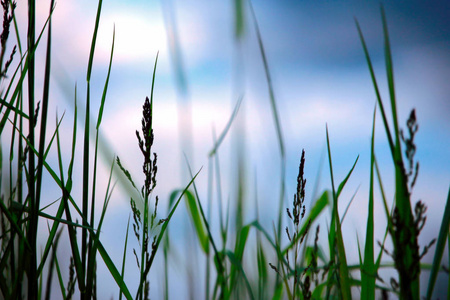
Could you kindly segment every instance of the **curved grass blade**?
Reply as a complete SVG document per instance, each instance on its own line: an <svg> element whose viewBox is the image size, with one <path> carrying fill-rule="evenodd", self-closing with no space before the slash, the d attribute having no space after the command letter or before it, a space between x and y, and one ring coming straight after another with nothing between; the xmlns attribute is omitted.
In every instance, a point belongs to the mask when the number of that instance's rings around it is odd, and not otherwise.
<svg viewBox="0 0 450 300"><path fill-rule="evenodd" d="M427 299L431 299L436 281L438 272L439 271L442 258L446 243L446 240L449 233L450 219L450 187L449 190L442 221L441 224L438 238L436 246L435 254L434 256L428 284L427 295Z"/></svg>
<svg viewBox="0 0 450 300"><path fill-rule="evenodd" d="M338 249L337 250L338 262L339 266L338 270L340 291L344 300L351 299L350 280L348 269L347 262L343 240L340 221L338 213L338 200L334 185L334 178L333 174L331 154L329 138L328 127L326 127L326 133L328 154L331 180L333 196L333 213L332 228L335 228L336 240L333 239L332 244L336 245L330 249L330 254L333 253L335 247ZM344 186L355 166L358 159L357 158L352 168L347 176L344 180L339 186L338 192L342 191Z"/></svg>
<svg viewBox="0 0 450 300"><path fill-rule="evenodd" d="M165 232L170 221L174 213L186 191L187 191L198 175L200 173L201 169L200 169L191 180L185 188L175 203L168 216L162 225L160 233L159 233L154 245L154 249L151 254L149 261L149 262L146 266L144 273L148 273L152 265L158 249ZM143 284L143 278L141 278L141 282L139 284L139 288L136 295L138 295L141 293L141 289Z"/></svg>
<svg viewBox="0 0 450 300"><path fill-rule="evenodd" d="M219 147L223 141L229 130L234 120L237 115L244 96L240 96L236 104L232 114L227 124L219 137L215 143L213 149L208 153L209 157L214 156Z"/></svg>
<svg viewBox="0 0 450 300"><path fill-rule="evenodd" d="M199 208L197 204L196 200L192 193L190 191L186 191L185 195L187 200L186 204L196 231L199 242L203 251L207 254L209 253L209 244L208 235L207 235L203 221L200 215Z"/></svg>
<svg viewBox="0 0 450 300"><path fill-rule="evenodd" d="M225 252L228 257L229 257L230 261L234 267L238 269L242 275L244 279L247 290L250 297L250 299L255 299L252 289L241 263L242 259L243 258L238 258L234 253L228 250L228 251Z"/></svg>
<svg viewBox="0 0 450 300"><path fill-rule="evenodd" d="M95 240L98 241L98 251L108 269L122 292L128 300L132 300L133 298L130 293L123 279L123 278L115 266L112 260L103 246L101 242L97 239ZM94 238L96 237L95 235Z"/></svg>
<svg viewBox="0 0 450 300"><path fill-rule="evenodd" d="M124 278L125 268L126 258L128 239L129 226L130 222L130 216L131 218L130 214L128 219L127 226L127 227L125 239L124 246L123 258L122 263L121 278ZM119 300L121 300L123 294L121 290L120 291L119 296Z"/></svg>
<svg viewBox="0 0 450 300"><path fill-rule="evenodd" d="M236 284L236 278L238 274L238 271L243 271L241 264L242 260L250 229L252 225L246 225L239 231L236 237L235 248L234 253L228 250L226 252L229 257L228 253L232 254L234 261L230 271L230 290L233 291ZM253 294L250 289L250 293L253 299Z"/></svg>
<svg viewBox="0 0 450 300"><path fill-rule="evenodd" d="M358 192L361 185L358 185L358 186L351 198L341 218L341 224L342 224L352 203L356 196L357 192Z"/></svg>
<svg viewBox="0 0 450 300"><path fill-rule="evenodd" d="M245 30L244 11L244 1L242 0L234 0L235 16L235 38L238 39L242 38L244 34Z"/></svg>
<svg viewBox="0 0 450 300"><path fill-rule="evenodd" d="M278 237L281 237L281 233L283 209L283 203L285 196L285 187L286 165L286 158L284 142L279 115L275 99L274 91L270 74L267 60L260 32L255 13L252 6L251 1L248 1L250 9L252 14L257 37L260 51L263 62L269 93L273 120L274 120L280 154L281 160L281 165L280 174L281 178L280 183L280 190L279 207L277 227L278 233Z"/></svg>
<svg viewBox="0 0 450 300"><path fill-rule="evenodd" d="M314 205L311 209L306 217L300 230L295 239L282 251L282 255L285 256L288 251L292 248L305 233L308 226L308 224L312 224L322 212L325 208L327 206L330 204L329 195L329 191L324 191L320 197L315 201Z"/></svg>
<svg viewBox="0 0 450 300"><path fill-rule="evenodd" d="M370 300L375 299L375 285L376 273L374 259L374 170L375 158L374 149L375 127L376 108L374 109L373 122L371 144L370 178L368 211L368 215L366 229L366 237L364 251L364 264L361 273L361 298Z"/></svg>
<svg viewBox="0 0 450 300"><path fill-rule="evenodd" d="M105 101L106 99L107 90L108 88L110 75L113 58L115 41L115 27L114 25L113 31L113 35L112 42L111 51L108 69L107 75L102 95L101 102L99 110L98 119L96 127L97 131L99 129L102 119Z"/></svg>
<svg viewBox="0 0 450 300"><path fill-rule="evenodd" d="M381 114L389 144L392 156L394 156L394 145L393 141L387 120L386 114L384 108L376 79L374 71L370 57L361 28L360 27L359 23L355 17L355 21L358 32L363 48L370 73L372 80L373 86L374 86L378 104L379 105Z"/></svg>

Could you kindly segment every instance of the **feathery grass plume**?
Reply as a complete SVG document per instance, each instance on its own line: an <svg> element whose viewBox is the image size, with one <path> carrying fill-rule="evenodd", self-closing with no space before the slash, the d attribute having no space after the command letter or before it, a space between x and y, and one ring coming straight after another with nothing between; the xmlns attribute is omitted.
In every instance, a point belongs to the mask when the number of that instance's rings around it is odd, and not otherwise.
<svg viewBox="0 0 450 300"><path fill-rule="evenodd" d="M73 257L70 258L69 275L69 280L67 286L67 299L71 299L74 293L75 289L76 278L75 273L75 265Z"/></svg>
<svg viewBox="0 0 450 300"><path fill-rule="evenodd" d="M155 236L151 245L151 251L149 248L149 242L151 237L149 233L149 224L150 226L150 232L154 227L154 220L156 217L158 201L158 196L155 200L154 211L149 220L148 211L149 209L148 204L149 198L156 185L157 161L157 156L154 152L152 161L151 154L154 137L152 123L152 105L148 97L146 97L143 107L142 130L142 138L137 130L136 133L140 149L144 157L144 161L142 170L145 176L144 184L141 190L141 193L144 200L144 222L142 225L142 238L140 266L141 268L141 282L144 281L144 295L147 300L149 284L146 278L149 271L146 266L149 264L150 253L155 251ZM132 214L136 214L134 210ZM142 292L140 296L142 299Z"/></svg>
<svg viewBox="0 0 450 300"><path fill-rule="evenodd" d="M416 146L414 143L414 137L418 130L419 126L417 122L416 117L415 108L411 112L409 117L407 121L407 125L409 137L405 138L403 130L400 131L400 136L405 145L405 155L408 161L408 170L407 174L408 178L412 178L410 185L410 193L411 193L416 181L418 175L419 167L419 162L414 163L414 158L416 151Z"/></svg>
<svg viewBox="0 0 450 300"><path fill-rule="evenodd" d="M285 256L286 260L281 260L280 266L281 270L272 265L270 265L282 278L284 282L290 299L301 299L301 297L308 300L311 296L310 288L311 286L311 279L309 274L306 274L307 268L302 271L302 261L300 252L300 248L308 231L310 224L310 219L308 223L305 231L301 232L300 222L301 223L305 216L306 207L304 203L305 201L305 192L306 180L304 177L305 153L303 149L302 151L297 179L297 187L293 202L292 213L288 207L286 210L287 214L293 225L293 232L291 232L287 226L285 230L290 244L293 244L292 248L286 252ZM288 282L293 276L292 293L289 288ZM289 257L293 258L292 266ZM306 275L304 281L302 282L303 275ZM293 253L289 253L291 249Z"/></svg>
<svg viewBox="0 0 450 300"><path fill-rule="evenodd" d="M130 203L133 216L133 230L136 237L141 248L139 255L137 250L133 249L137 265L140 270L140 282L137 295L137 299L148 299L148 294L149 284L147 277L150 270L151 258L157 250L156 235L152 234L158 225L163 224L165 220L155 221L157 217L158 197L156 196L152 215L149 215L149 200L152 193L156 186L157 162L157 156L155 152L152 159L152 149L154 138L152 123L152 103L147 96L142 107L143 114L142 121L142 133L136 132L136 136L138 140L138 145L144 158L142 169L145 177L143 186L140 191L141 199L144 205L143 216L137 206L136 202L132 197ZM123 166L119 158L116 161L120 168L135 189L136 187L129 172Z"/></svg>
<svg viewBox="0 0 450 300"><path fill-rule="evenodd" d="M10 30L10 26L13 19L14 13L16 6L16 1L11 2L11 11L9 11L10 5L10 1L6 0L1 0L1 4L3 11L3 18L2 31L0 35L0 43L1 47L0 58L0 80L6 77L6 74L11 63L14 55L16 51L16 46L14 46L9 58L6 62L3 68L3 62L6 50L6 44L9 36Z"/></svg>

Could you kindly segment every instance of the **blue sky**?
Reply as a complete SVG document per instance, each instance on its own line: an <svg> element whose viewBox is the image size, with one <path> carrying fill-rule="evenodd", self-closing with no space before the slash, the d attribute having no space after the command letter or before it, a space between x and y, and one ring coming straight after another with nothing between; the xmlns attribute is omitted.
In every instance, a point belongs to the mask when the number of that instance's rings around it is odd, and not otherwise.
<svg viewBox="0 0 450 300"><path fill-rule="evenodd" d="M233 1L171 0L166 7L159 1L104 1L94 64L92 84L93 108L97 109L106 75L114 25L116 33L115 53L102 130L112 153L119 155L136 178L140 178L141 162L134 131L140 127L141 105L150 92L151 77L155 56L159 50L154 106L155 150L159 155L158 192L161 199L184 182L182 152L186 151L180 137L189 134L180 130L178 116L180 103L188 103L192 113L191 164L196 171L203 166L198 185L206 204L208 152L212 147L212 128L221 133L239 96L245 96L235 124L220 150L225 199L233 198L234 151L238 145L244 145L248 182L256 182L256 189L248 188L247 222L254 218L252 205L257 192L263 216L270 228L279 192L279 169L280 159L271 111L267 84L252 17L246 4L244 34L238 43L234 35L234 20ZM359 154L360 160L341 199L342 211L355 191L360 186L345 222L349 252L354 255L356 232L363 237L367 211L370 139L373 111L376 99L354 20L358 19L367 42L385 104L389 106L384 67L382 28L379 1L254 1L253 5L264 44L285 140L287 165L287 198L291 204L301 149L306 149L307 195L311 196L325 141L325 124L328 124L332 147L336 182L343 178ZM420 173L413 196L414 201L422 198L428 205L429 222L424 231L422 245L437 234L437 227L449 187L450 153L450 84L450 3L446 1L425 2L421 1L391 1L384 3L391 39L400 125L403 129L410 110L415 107L420 128L416 138L418 148L416 157L420 162ZM52 102L60 113L66 109L66 131L71 129L71 110L75 81L79 90L79 105L84 102L86 69L97 4L93 1L58 1L54 14ZM121 248L113 246L124 240L126 222L129 211L128 197L120 187L111 202L110 219L106 219L105 232L105 243L120 262ZM376 131L376 149L388 195L392 199L393 168L380 118L378 113ZM171 15L175 21L179 40L183 71L186 81L186 92L181 94L168 36ZM320 186L321 190L331 187L327 169L324 164ZM43 24L49 5L39 4L38 26ZM18 17L25 18L26 8L21 2L18 8ZM380 201L376 211L385 223ZM380 239L383 229L381 225L375 236ZM187 224L181 211L179 224ZM20 27L25 36L26 24L19 22ZM108 237L108 233L117 233L117 239ZM153 291L157 296L160 291L156 285ZM104 287L112 282L105 280Z"/></svg>

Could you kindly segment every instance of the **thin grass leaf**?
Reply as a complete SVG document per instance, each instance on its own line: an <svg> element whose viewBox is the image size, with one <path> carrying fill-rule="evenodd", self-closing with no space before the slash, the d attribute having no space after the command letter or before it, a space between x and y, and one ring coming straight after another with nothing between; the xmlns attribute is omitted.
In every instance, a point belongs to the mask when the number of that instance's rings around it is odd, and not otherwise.
<svg viewBox="0 0 450 300"><path fill-rule="evenodd" d="M88 226L88 215L89 213L88 208L89 178L90 146L89 148L90 132L90 79L91 75L98 29L102 5L102 0L99 0L93 34L92 38L87 71L86 80L87 84L84 131L84 138L82 172L82 180L83 184L82 201L83 225ZM88 252L88 234L87 230L83 229L81 239L82 268L86 273ZM90 291L81 290L83 295L86 291L89 295ZM95 191L95 186L92 186L93 190ZM91 211L91 215L95 212ZM92 242L91 238L89 242Z"/></svg>
<svg viewBox="0 0 450 300"><path fill-rule="evenodd" d="M201 215L208 234L209 239L213 248L215 255L216 258L219 257L219 253L217 249L216 244L211 233L210 228L205 215L200 201L199 200L199 195L196 186L195 182L192 183L196 197L199 210ZM193 178L193 175L192 170L188 161L187 157L185 155L185 158L190 176ZM218 261L220 268L219 272L224 270L224 268L222 265L221 261Z"/></svg>
<svg viewBox="0 0 450 300"><path fill-rule="evenodd" d="M58 281L61 293L63 299L67 299L66 293L65 290L64 282L61 271L59 264L59 262L57 256L55 256L55 263L58 279Z"/></svg>
<svg viewBox="0 0 450 300"><path fill-rule="evenodd" d="M442 258L446 243L447 236L449 235L450 219L450 187L446 203L442 220L441 224L438 238L436 246L435 254L433 260L432 266L429 279L427 293L427 300L431 299L433 292L434 287L436 283L438 272L439 271Z"/></svg>
<svg viewBox="0 0 450 300"><path fill-rule="evenodd" d="M44 266L52 245L58 229L59 221L55 221L57 222L53 222L52 228L47 239L46 245L43 252L41 261L38 267L37 272L38 276L40 275ZM64 211L64 204L62 200L55 216L56 220L62 219L62 215ZM61 124L62 118L58 121L58 117L56 117L56 123L57 125L53 136L58 136L59 131L59 125ZM58 148L59 166L62 171L62 162L60 148ZM60 177L62 182L64 182L63 172L60 172ZM47 154L44 154L44 161L46 160ZM49 144L49 147L53 142L53 138L52 136L52 140ZM76 135L76 131L72 132ZM75 126L74 129L75 130Z"/></svg>
<svg viewBox="0 0 450 300"><path fill-rule="evenodd" d="M341 218L341 224L342 224L352 203L356 196L357 192L358 192L361 185L358 185L358 186L351 198L347 206L346 207L344 212Z"/></svg>
<svg viewBox="0 0 450 300"><path fill-rule="evenodd" d="M87 292L86 296L88 299L92 296L93 288L93 284L96 279L95 262L96 264L96 256L98 248L98 243L95 241L99 240L100 235L104 218L114 186L113 186L111 190L111 183L114 166L115 163L113 159L112 161L105 197L100 219L96 231L97 233L96 240L91 238L90 237L89 246L88 259L86 275L86 288ZM94 212L94 207L92 204L91 210L91 214L92 218L90 223L93 227L94 222L93 218ZM95 187L95 183L93 186ZM94 177L95 180L95 174Z"/></svg>
<svg viewBox="0 0 450 300"><path fill-rule="evenodd" d="M157 64L159 56L159 50L156 55L154 66L152 78L152 82L150 94L150 101L151 111L153 108L153 96L155 80L156 76L156 72Z"/></svg>
<svg viewBox="0 0 450 300"><path fill-rule="evenodd" d="M331 154L329 138L328 127L326 127L326 133L328 154L331 180L333 195L333 210L334 224L332 221L332 226L336 231L336 241L331 242L337 247L338 262L339 266L338 270L339 274L339 280L340 290L343 299L351 299L350 280L348 269L347 262L343 240L342 236L341 227L338 211L338 201L337 194L334 187L334 178L333 174ZM357 158L352 168L347 176L344 180L339 186L340 190L338 191L340 192L344 186L355 166L358 159ZM330 254L333 253L334 246L331 250Z"/></svg>
<svg viewBox="0 0 450 300"><path fill-rule="evenodd" d="M12 227L14 228L15 232L17 232L20 237L24 242L26 246L29 250L31 249L31 245L28 242L25 236L23 231L16 222L15 217L11 214L9 209L8 209L3 201L0 201L0 208L2 212L9 222Z"/></svg>
<svg viewBox="0 0 450 300"><path fill-rule="evenodd" d="M298 241L305 233L308 227L308 224L312 224L322 212L325 208L327 206L330 204L330 200L329 191L324 191L320 197L315 201L313 207L309 210L308 214L307 214L302 226L300 229L298 234L297 234L295 239L282 251L282 255L285 256L288 251L294 247L294 246Z"/></svg>
<svg viewBox="0 0 450 300"><path fill-rule="evenodd" d="M364 263L363 268L361 272L361 280L362 284L361 288L361 298L370 300L371 299L375 299L375 281L376 277L374 261L374 172L375 156L374 152L375 126L376 108L374 109L371 145L370 178L368 211L368 215L366 229L366 237L364 251Z"/></svg>
<svg viewBox="0 0 450 300"><path fill-rule="evenodd" d="M275 225L273 223L273 229L275 237L275 241L276 243L275 248L278 260L278 267L271 266L277 273L281 278L282 283L283 282L286 289L287 295L289 300L293 300L293 297L289 287L288 277L285 270L286 265L289 269L289 264L287 263L285 259L282 255L280 246L277 241L281 240L281 238L277 236L277 232L275 228ZM280 284L278 280L276 282L276 286Z"/></svg>
<svg viewBox="0 0 450 300"><path fill-rule="evenodd" d="M82 260L80 256L76 234L75 226L67 226L69 234L69 239L77 277L78 283L80 290L85 290L85 286L84 277L85 276L84 265L82 265ZM44 160L43 163L46 168L52 176L53 171L55 181L59 182L59 185L62 191L62 200L61 200L64 205L64 209L66 216L67 221L72 222L70 210L68 203L68 199L70 199L70 189L68 190L64 184L54 173L53 170L49 171L50 168ZM57 149L59 166L60 170L61 178L63 181L63 175L61 151L60 142L59 131L57 128ZM82 222L83 226L86 226L87 222ZM82 218L83 218L83 213L79 212ZM33 147L29 147L34 151Z"/></svg>
<svg viewBox="0 0 450 300"><path fill-rule="evenodd" d="M123 256L122 263L121 278L124 278L125 269L126 257L128 240L128 236L130 220L131 215L130 214L128 219L127 226L127 227L125 239L124 246ZM121 290L119 290L119 300L121 300L123 294Z"/></svg>
<svg viewBox="0 0 450 300"><path fill-rule="evenodd" d="M352 167L344 179L339 185L338 189L336 193L336 197L339 198L340 194L345 186L355 167L359 159L359 155L358 155Z"/></svg>
<svg viewBox="0 0 450 300"><path fill-rule="evenodd" d="M390 211L389 210L386 197L385 194L383 185L380 172L377 161L376 156L374 158L375 168L379 185L381 195L383 203L388 224L388 229L392 236L393 232L393 228L391 215L392 215Z"/></svg>
<svg viewBox="0 0 450 300"><path fill-rule="evenodd" d="M284 139L282 133L281 124L275 98L271 77L265 52L260 32L255 13L252 6L250 0L249 3L250 10L252 14L260 51L263 62L269 92L271 109L277 136L277 138L280 154L281 160L280 177L280 191L279 206L278 219L277 223L278 236L281 237L282 218L283 212L283 203L285 196L285 187L286 165L286 156L285 152Z"/></svg>
<svg viewBox="0 0 450 300"><path fill-rule="evenodd" d="M233 291L236 284L236 278L238 275L238 271L243 271L241 264L249 232L251 225L246 225L239 231L236 237L235 248L234 253L228 250L226 251L228 256L228 252L232 253L233 259L236 260L231 267L230 274L230 290Z"/></svg>
<svg viewBox="0 0 450 300"><path fill-rule="evenodd" d="M365 56L370 73L372 81L375 91L382 118L384 126L388 140L392 156L394 156L394 143L392 138L390 129L388 124L386 115L384 107L379 90L374 71L370 57L362 31L360 27L359 23L355 17L355 21L359 36L364 50Z"/></svg>
<svg viewBox="0 0 450 300"><path fill-rule="evenodd" d="M0 134L1 134L8 119L11 110L9 107L12 107L14 102L15 102L16 98L22 90L22 84L26 74L30 74L28 58L33 56L38 46L42 36L50 19L51 13L47 18L47 19L37 39L35 41L33 36L33 45L28 45L28 49L22 57L21 61L18 65L16 70L22 68L20 77L16 85L11 99L8 103L9 105L6 110L0 122ZM6 99L10 88L8 88L4 98ZM33 14L34 9L30 10L29 8L29 14ZM16 28L16 36L18 33L17 26ZM13 81L10 81L10 86L12 86ZM33 104L32 108L31 110L35 109ZM34 5L34 1L29 2L33 4ZM25 64L22 64L22 61L25 61ZM17 39L20 40L20 39L17 35ZM33 24L34 22L29 21ZM33 55L30 55L31 52ZM30 116L27 118L30 119ZM34 27L33 30L34 33Z"/></svg>
<svg viewBox="0 0 450 300"><path fill-rule="evenodd" d="M227 252L226 250L226 254L234 266L239 270L242 275L244 279L245 283L250 299L255 299L251 286L248 279L242 266L242 259L236 257L235 253L232 252L228 250Z"/></svg>
<svg viewBox="0 0 450 300"><path fill-rule="evenodd" d="M244 96L240 96L235 106L232 114L224 129L218 139L214 142L214 146L212 150L208 153L209 157L211 157L215 155L219 147L223 141L229 130L234 120L237 115Z"/></svg>
<svg viewBox="0 0 450 300"><path fill-rule="evenodd" d="M26 113L21 110L17 108L12 104L9 103L3 99L0 99L0 103L9 109L13 111L19 115L27 119L30 117L26 114ZM2 110L1 108L0 111Z"/></svg>
<svg viewBox="0 0 450 300"><path fill-rule="evenodd" d="M195 228L200 245L205 254L209 254L209 239L201 216L197 202L194 196L191 192L187 191L185 194L186 198L186 204Z"/></svg>
<svg viewBox="0 0 450 300"><path fill-rule="evenodd" d="M112 260L107 252L101 242L97 239L98 243L98 251L104 262L117 284L120 289L120 290L128 300L132 300L133 298L130 293L123 279L123 278L115 266Z"/></svg>
<svg viewBox="0 0 450 300"><path fill-rule="evenodd" d="M244 14L245 16L244 9L244 1L242 0L234 0L234 5L235 11L234 9L235 23L235 39L240 40L238 39L242 38L245 32L245 25Z"/></svg>
<svg viewBox="0 0 450 300"><path fill-rule="evenodd" d="M43 94L42 100L41 121L39 143L39 152L37 169L36 198L36 203L37 207L40 207L40 200L42 184L42 175L43 167L42 162L44 158L45 141L46 133L48 109L50 82L51 51L51 30L52 26L51 17L54 5L54 0L51 0L50 7L48 26L47 44L44 75Z"/></svg>
<svg viewBox="0 0 450 300"><path fill-rule="evenodd" d="M46 287L46 292L45 299L48 300L50 299L51 291L51 286L53 271L53 266L55 265L56 259L56 252L60 236L61 236L62 230L60 230L56 236L53 244L52 259L51 259L47 278ZM48 229L50 229L48 225L48 222L47 225ZM41 279L44 276L40 276Z"/></svg>
<svg viewBox="0 0 450 300"><path fill-rule="evenodd" d="M97 35L99 24L101 14L102 4L103 0L99 0L97 10L96 18L93 35L92 38L90 52L88 66L86 80L88 82L90 82L90 80L92 69L94 55L97 37Z"/></svg>
<svg viewBox="0 0 450 300"><path fill-rule="evenodd" d="M109 81L111 69L113 59L115 40L115 25L113 28L113 35L112 42L111 51L108 69L107 75L102 95L101 102L98 115L98 119L96 127L98 131L102 120L102 119L104 107Z"/></svg>
<svg viewBox="0 0 450 300"><path fill-rule="evenodd" d="M143 272L148 273L152 265L158 249L165 232L170 221L174 213L186 191L187 191L198 175L200 173L201 169L200 169L191 180L185 188L175 203L168 216L165 220L161 227L161 229L160 233L159 233L155 243L155 249L156 250L152 251L149 261L149 262L146 266L146 270ZM141 281L139 284L139 288L136 295L140 295L143 282L143 280L141 277Z"/></svg>

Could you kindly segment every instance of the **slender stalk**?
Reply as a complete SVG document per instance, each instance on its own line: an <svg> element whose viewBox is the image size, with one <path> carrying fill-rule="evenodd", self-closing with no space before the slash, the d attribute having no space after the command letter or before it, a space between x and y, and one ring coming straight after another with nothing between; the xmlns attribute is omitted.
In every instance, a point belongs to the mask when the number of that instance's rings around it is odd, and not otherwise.
<svg viewBox="0 0 450 300"><path fill-rule="evenodd" d="M30 208L30 222L28 223L27 238L31 247L31 252L26 256L29 261L27 269L28 281L28 298L32 300L37 299L38 285L36 274L37 265L36 248L37 238L38 216L39 205L36 201L35 194L35 158L33 153L29 150L28 161L28 196ZM28 126L29 134L28 138L32 147L34 147L35 141L34 129L35 121L34 106L35 108L34 95L34 86L35 64L34 50L35 44L35 0L28 0L28 29L27 38L28 54L27 58L28 68L28 98L29 120Z"/></svg>

